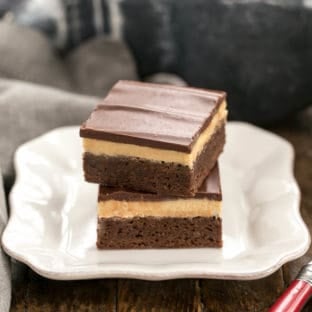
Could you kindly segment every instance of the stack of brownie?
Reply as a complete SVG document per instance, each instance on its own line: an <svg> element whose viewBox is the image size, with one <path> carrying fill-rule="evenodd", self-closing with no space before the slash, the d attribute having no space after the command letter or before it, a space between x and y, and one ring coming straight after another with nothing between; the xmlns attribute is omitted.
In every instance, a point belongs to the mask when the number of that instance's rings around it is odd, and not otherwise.
<svg viewBox="0 0 312 312"><path fill-rule="evenodd" d="M98 248L151 248L222 247L222 226L221 211L222 197L217 159L222 151L225 141L225 126L227 114L225 92L128 81L119 81L113 87L107 96L95 109L80 130L84 148L83 164L86 181L99 184L97 243Z"/></svg>

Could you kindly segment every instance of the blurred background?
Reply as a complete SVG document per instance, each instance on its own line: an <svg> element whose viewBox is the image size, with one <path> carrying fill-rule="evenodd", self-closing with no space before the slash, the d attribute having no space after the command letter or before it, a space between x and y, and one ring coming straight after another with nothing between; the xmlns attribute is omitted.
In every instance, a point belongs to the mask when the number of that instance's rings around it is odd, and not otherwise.
<svg viewBox="0 0 312 312"><path fill-rule="evenodd" d="M77 93L103 97L117 79L136 79L223 90L227 91L230 110L230 119L243 120L262 125L271 125L284 120L304 110L310 115L312 80L312 0L306 0L191 0L50 0L0 0L0 77L19 80L50 86Z"/></svg>

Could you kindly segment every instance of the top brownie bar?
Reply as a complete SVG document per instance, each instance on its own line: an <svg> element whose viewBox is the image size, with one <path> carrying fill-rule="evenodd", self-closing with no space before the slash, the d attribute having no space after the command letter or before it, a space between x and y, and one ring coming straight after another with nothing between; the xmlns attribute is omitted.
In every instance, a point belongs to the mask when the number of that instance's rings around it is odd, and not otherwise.
<svg viewBox="0 0 312 312"><path fill-rule="evenodd" d="M92 182L110 186L131 188L135 190L153 192L161 194L187 196L194 195L205 178L214 165L223 148L225 139L224 128L227 112L224 92L128 81L118 81L104 100L95 109L87 121L81 126L80 134L83 138L84 150L84 168L86 180Z"/></svg>

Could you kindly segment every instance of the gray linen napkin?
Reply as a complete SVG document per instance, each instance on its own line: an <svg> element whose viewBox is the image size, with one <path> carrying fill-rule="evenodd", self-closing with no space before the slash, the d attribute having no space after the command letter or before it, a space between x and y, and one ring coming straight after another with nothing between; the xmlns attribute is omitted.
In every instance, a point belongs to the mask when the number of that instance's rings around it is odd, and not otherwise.
<svg viewBox="0 0 312 312"><path fill-rule="evenodd" d="M72 92L101 97L105 95L105 90L109 90L117 80L122 79L137 80L136 66L132 56L125 43L103 36L91 39L83 43L73 51L62 57L54 50L49 41L43 34L35 30L21 27L13 24L9 24L0 20L0 77L25 81L61 89Z"/></svg>
<svg viewBox="0 0 312 312"><path fill-rule="evenodd" d="M51 129L67 125L80 124L83 120L87 118L90 112L99 100L98 98L75 94L47 87L40 86L33 84L4 79L0 79L0 166L2 170L5 186L7 191L12 184L14 179L13 168L13 156L14 152L19 145Z"/></svg>
<svg viewBox="0 0 312 312"><path fill-rule="evenodd" d="M0 247L0 311L4 312L9 311L10 304L11 298L11 283L9 263L7 258ZM0 238L3 232L7 219L7 212L3 187L2 183L1 172L0 173Z"/></svg>

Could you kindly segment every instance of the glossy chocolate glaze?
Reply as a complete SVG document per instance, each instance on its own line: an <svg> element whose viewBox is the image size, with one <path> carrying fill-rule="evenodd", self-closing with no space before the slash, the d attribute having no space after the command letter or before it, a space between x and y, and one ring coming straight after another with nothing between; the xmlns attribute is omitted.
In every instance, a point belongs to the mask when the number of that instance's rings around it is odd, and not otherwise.
<svg viewBox="0 0 312 312"><path fill-rule="evenodd" d="M171 196L166 196L155 194L142 192L138 192L130 190L121 189L100 185L99 190L98 201L109 200L115 200L138 201L156 201L171 200L175 200L179 197ZM206 198L211 200L222 201L222 195L218 163L211 171L208 177L204 181L202 185L196 194L193 198Z"/></svg>
<svg viewBox="0 0 312 312"><path fill-rule="evenodd" d="M81 127L80 132L81 137L147 146L159 148L186 152L190 152L193 145L199 135L207 126L226 96L225 92L208 90L193 88L189 88L129 81L119 81L114 86L102 103L98 105L89 118Z"/></svg>

